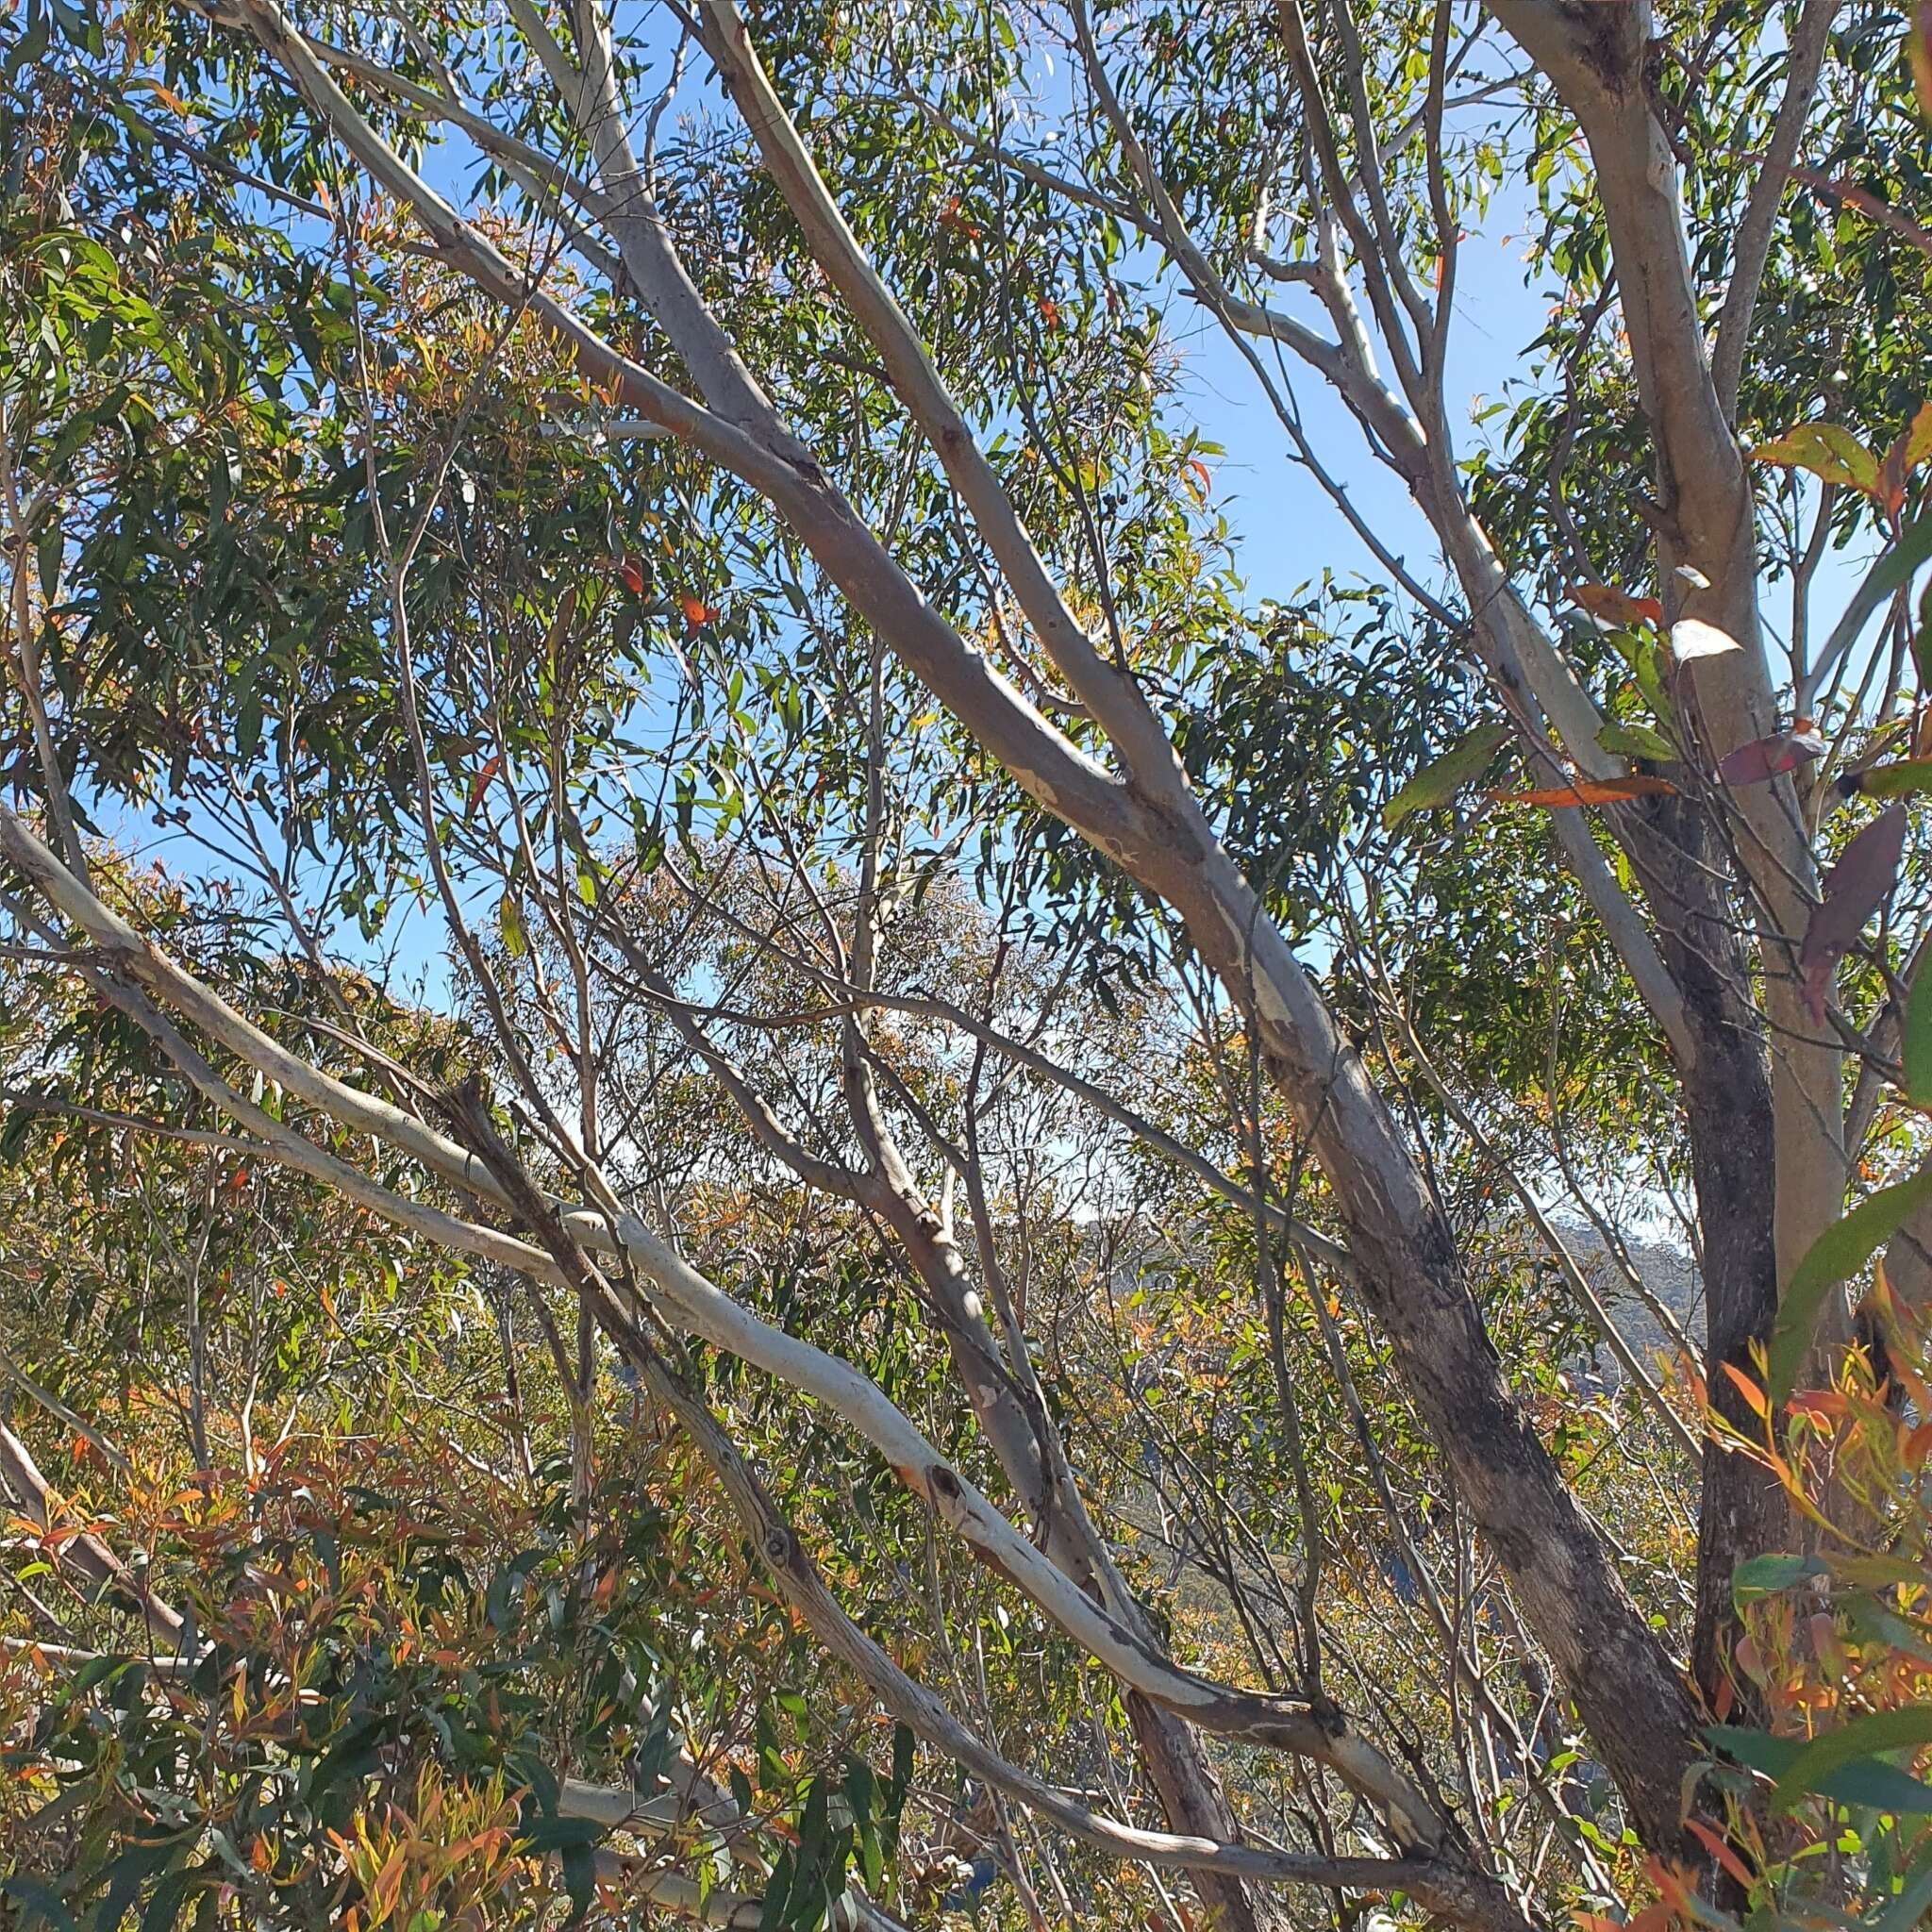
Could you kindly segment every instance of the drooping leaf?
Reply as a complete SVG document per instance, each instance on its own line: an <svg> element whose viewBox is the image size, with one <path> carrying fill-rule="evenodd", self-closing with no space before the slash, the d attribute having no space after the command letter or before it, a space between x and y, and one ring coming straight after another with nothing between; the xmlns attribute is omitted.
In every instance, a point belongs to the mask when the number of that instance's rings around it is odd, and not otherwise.
<svg viewBox="0 0 1932 1932"><path fill-rule="evenodd" d="M1917 1705L1865 1714L1809 1741L1780 1776L1774 1796L1774 1806L1786 1810L1805 1795L1823 1792L1828 1778L1865 1760L1874 1760L1870 1769L1891 1773L1891 1779L1884 1780L1885 1796L1879 1801L1889 1809L1920 1812L1932 1811L1932 1788L1883 1762L1879 1753L1932 1743L1932 1707Z"/></svg>
<svg viewBox="0 0 1932 1932"><path fill-rule="evenodd" d="M1799 965L1805 1001L1815 1023L1824 1026L1825 999L1836 964L1848 952L1874 913L1885 903L1894 884L1903 855L1907 822L1905 807L1894 804L1853 839L1823 881L1821 903L1813 909L1800 951Z"/></svg>
<svg viewBox="0 0 1932 1932"><path fill-rule="evenodd" d="M1880 798L1900 798L1922 791L1932 790L1932 758L1910 758L1874 765L1856 774L1855 782L1849 788L1852 791Z"/></svg>
<svg viewBox="0 0 1932 1932"><path fill-rule="evenodd" d="M1732 1586L1734 1601L1740 1606L1787 1590L1814 1577L1828 1574L1826 1565L1817 1557L1786 1553L1765 1553L1740 1562L1733 1572Z"/></svg>
<svg viewBox="0 0 1932 1932"><path fill-rule="evenodd" d="M1819 1311L1830 1289L1857 1273L1919 1208L1932 1201L1932 1167L1926 1167L1904 1180L1874 1192L1821 1235L1800 1261L1781 1297L1768 1351L1766 1386L1774 1405L1789 1399L1816 1325Z"/></svg>
<svg viewBox="0 0 1932 1932"><path fill-rule="evenodd" d="M1906 1097L1920 1106L1932 1106L1932 975L1922 969L1915 976L1907 995L1902 1027L1902 1058Z"/></svg>
<svg viewBox="0 0 1932 1932"><path fill-rule="evenodd" d="M1758 446L1751 453L1757 462L1803 469L1825 482L1871 493L1878 483L1879 459L1841 425L1825 422L1800 425L1770 443Z"/></svg>
<svg viewBox="0 0 1932 1932"><path fill-rule="evenodd" d="M1401 787L1383 808L1382 819L1385 829L1393 829L1413 813L1447 803L1455 794L1480 776L1497 752L1512 735L1508 724L1493 723L1474 728Z"/></svg>
<svg viewBox="0 0 1932 1932"><path fill-rule="evenodd" d="M1677 787L1660 776L1641 774L1602 780L1579 778L1565 786L1538 789L1515 793L1493 792L1491 797L1497 804L1558 808L1625 802L1644 796L1675 794Z"/></svg>
<svg viewBox="0 0 1932 1932"><path fill-rule="evenodd" d="M1821 758L1828 747L1814 724L1803 729L1796 727L1740 744L1718 762L1719 776L1729 786L1740 787L1763 783Z"/></svg>
<svg viewBox="0 0 1932 1932"><path fill-rule="evenodd" d="M1605 726L1598 736L1599 747L1616 756L1649 758L1660 761L1674 761L1682 756L1678 748L1659 731L1640 723L1616 723Z"/></svg>

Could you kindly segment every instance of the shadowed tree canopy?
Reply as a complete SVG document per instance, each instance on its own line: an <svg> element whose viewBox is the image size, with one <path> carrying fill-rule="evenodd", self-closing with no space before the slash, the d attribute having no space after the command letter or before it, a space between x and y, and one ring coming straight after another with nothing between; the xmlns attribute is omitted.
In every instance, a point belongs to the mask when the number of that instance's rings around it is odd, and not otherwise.
<svg viewBox="0 0 1932 1932"><path fill-rule="evenodd" d="M1144 1926L1754 1924L1826 1910L1900 1932L1932 1904L1924 1418L1932 1268L1925 792L1932 790L1932 10L1837 0L1241 0L1230 6L526 1L28 3L0 25L0 572L7 646L0 826L0 1489L12 1500L0 1580L0 1924L259 1925Z"/></svg>

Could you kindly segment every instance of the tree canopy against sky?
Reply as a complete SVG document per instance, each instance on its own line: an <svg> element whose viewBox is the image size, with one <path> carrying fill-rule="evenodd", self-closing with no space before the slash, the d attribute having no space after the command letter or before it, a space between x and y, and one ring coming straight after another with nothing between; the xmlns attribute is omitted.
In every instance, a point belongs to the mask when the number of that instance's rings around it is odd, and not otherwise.
<svg viewBox="0 0 1932 1932"><path fill-rule="evenodd" d="M1020 1923L1548 1923L1574 1910L1716 1916L1818 1893L1890 1926L1924 1909L1923 1786L1890 1757L1926 1742L1920 1425L1932 1208L1918 1123L1932 1088L1919 794L1932 779L1927 211L1923 9L1593 4L944 7L282 8L265 0L79 11L62 0L6 23L3 517L8 624L8 1388L2 1475L23 1512L8 1601L14 1912L31 1922L480 1924L650 1909L739 1924L880 1924L979 1909ZM1507 221L1548 310L1492 408L1467 421L1466 264ZM1232 516L1193 404L1203 360L1241 401L1310 516ZM412 999L378 964L402 918L450 958L440 996ZM145 867L129 834L151 819L192 858Z"/></svg>

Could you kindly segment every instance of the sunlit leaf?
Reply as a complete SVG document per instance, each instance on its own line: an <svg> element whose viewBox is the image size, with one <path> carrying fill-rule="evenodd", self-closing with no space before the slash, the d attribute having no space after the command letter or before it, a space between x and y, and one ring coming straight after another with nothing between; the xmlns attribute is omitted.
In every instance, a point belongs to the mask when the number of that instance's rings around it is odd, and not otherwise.
<svg viewBox="0 0 1932 1932"><path fill-rule="evenodd" d="M1874 1193L1824 1231L1799 1262L1780 1300L1768 1352L1767 1391L1774 1405L1782 1404L1790 1394L1810 1342L1824 1298L1836 1285L1859 1272L1913 1213L1932 1200L1932 1166Z"/></svg>
<svg viewBox="0 0 1932 1932"><path fill-rule="evenodd" d="M1660 625L1663 618L1662 605L1657 598L1634 595L1610 585L1586 582L1571 586L1569 593L1573 602L1593 618L1613 627L1629 627L1639 624Z"/></svg>
<svg viewBox="0 0 1932 1932"><path fill-rule="evenodd" d="M1386 829L1392 829L1416 811L1444 805L1458 791L1480 777L1495 755L1513 734L1508 724L1493 723L1475 727L1401 787L1383 808L1382 821Z"/></svg>
<svg viewBox="0 0 1932 1932"><path fill-rule="evenodd" d="M1757 446L1751 454L1757 462L1803 469L1825 482L1872 493L1879 481L1879 459L1850 432L1838 424L1819 423L1797 426L1771 443Z"/></svg>
<svg viewBox="0 0 1932 1932"><path fill-rule="evenodd" d="M1554 808L1621 803L1646 796L1675 794L1677 787L1660 776L1641 774L1602 780L1579 778L1565 786L1537 789L1514 793L1491 793L1496 804Z"/></svg>
<svg viewBox="0 0 1932 1932"><path fill-rule="evenodd" d="M1670 635L1671 651L1680 663L1699 660L1729 654L1742 649L1738 640L1719 626L1696 618L1682 618L1672 625Z"/></svg>
<svg viewBox="0 0 1932 1932"><path fill-rule="evenodd" d="M1659 731L1640 723L1616 723L1605 726L1598 735L1599 747L1616 756L1650 758L1661 761L1675 761L1681 755L1676 746Z"/></svg>

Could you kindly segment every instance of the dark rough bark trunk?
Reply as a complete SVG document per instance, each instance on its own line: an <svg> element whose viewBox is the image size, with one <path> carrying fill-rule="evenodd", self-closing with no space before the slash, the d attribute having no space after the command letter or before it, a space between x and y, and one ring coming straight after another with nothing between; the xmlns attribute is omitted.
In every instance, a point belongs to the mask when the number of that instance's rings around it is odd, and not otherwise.
<svg viewBox="0 0 1932 1932"><path fill-rule="evenodd" d="M1632 1600L1608 1547L1512 1395L1446 1220L1396 1123L1325 1006L1294 964L1277 929L1247 911L1253 902L1223 853L1200 850L1192 827L1178 826L1158 851L1136 855L1142 874L1180 910L1204 955L1241 999L1259 1035L1270 1076L1290 1105L1332 1191L1355 1269L1355 1289L1390 1341L1395 1370L1507 1579L1526 1623L1543 1644L1647 1845L1663 1852L1679 1850L1682 1779L1701 1751L1696 1706L1685 1680Z"/></svg>
<svg viewBox="0 0 1932 1932"><path fill-rule="evenodd" d="M1660 874L1646 881L1659 921L1665 959L1682 991L1695 1037L1696 1060L1681 1073L1702 1243L1707 1321L1706 1377L1711 1406L1721 1418L1750 1437L1761 1426L1725 1365L1757 1380L1750 1344L1769 1341L1778 1297L1774 1208L1776 1174L1773 1091L1763 1021L1750 996L1749 958L1709 848L1707 821L1700 806L1673 799L1648 814L1655 837L1645 849ZM1718 1698L1736 1631L1731 1575L1740 1559L1781 1545L1790 1528L1787 1504L1774 1476L1756 1462L1711 1441L1705 1449L1691 1671L1707 1706ZM1740 1679L1734 1688L1744 1697L1751 1687Z"/></svg>

